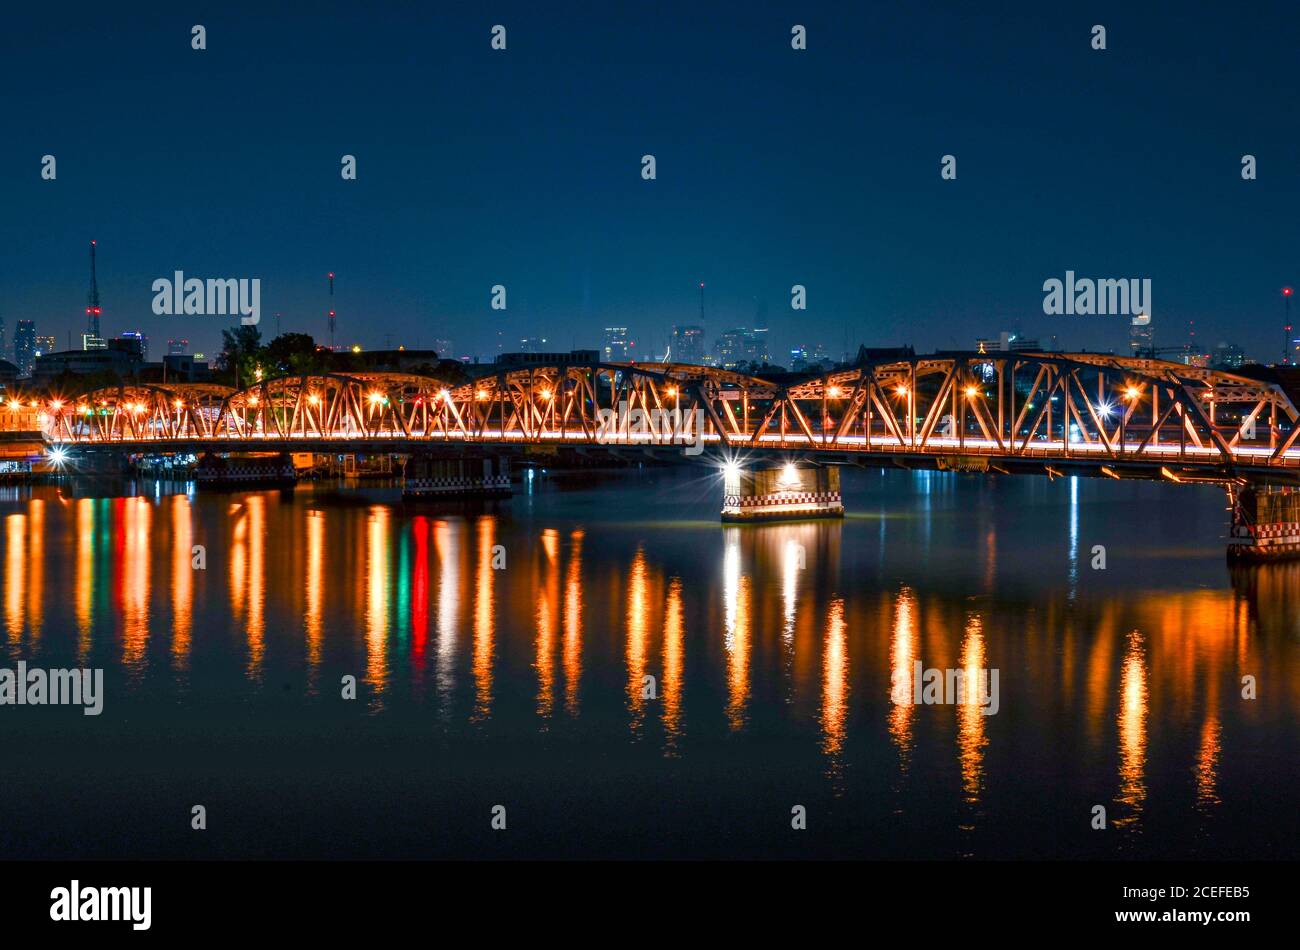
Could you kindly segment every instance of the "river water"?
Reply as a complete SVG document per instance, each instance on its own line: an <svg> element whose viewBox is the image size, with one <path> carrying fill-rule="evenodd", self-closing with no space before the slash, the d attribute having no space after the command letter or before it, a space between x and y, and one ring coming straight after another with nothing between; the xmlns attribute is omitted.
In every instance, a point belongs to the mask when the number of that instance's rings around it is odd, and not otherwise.
<svg viewBox="0 0 1300 950"><path fill-rule="evenodd" d="M389 484L303 485L292 491L197 493L191 485L148 482L0 488L0 604L8 666L103 668L103 713L51 706L0 706L0 856L76 858L343 857L1298 857L1294 823L1300 792L1300 565L1229 571L1224 494L1204 486L845 470L843 523L722 527L720 477L703 467L528 478L512 501L474 510L405 503ZM990 686L938 702L894 703L890 685L912 676L921 669L959 670Z"/></svg>

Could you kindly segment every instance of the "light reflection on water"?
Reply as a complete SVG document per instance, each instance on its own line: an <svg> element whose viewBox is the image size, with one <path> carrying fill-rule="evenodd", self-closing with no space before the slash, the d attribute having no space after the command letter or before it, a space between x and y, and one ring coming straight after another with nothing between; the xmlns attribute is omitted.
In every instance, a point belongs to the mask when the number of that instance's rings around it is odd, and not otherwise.
<svg viewBox="0 0 1300 950"><path fill-rule="evenodd" d="M1133 512L1158 510L1126 484L1048 486L900 473L847 482L846 501L859 515L839 523L722 527L707 520L708 498L646 521L644 493L672 490L673 475L562 492L537 483L526 501L474 514L399 504L395 495L353 499L312 491L74 497L45 486L6 502L0 559L9 660L107 667L109 709L136 730L190 729L189 742L239 747L241 730L205 714L225 702L277 713L286 742L324 728L322 717L339 715L341 677L356 675L360 704L393 748L438 737L437 775L476 774L467 764L495 739L509 743L523 791L542 801L586 785L584 767L617 795L683 795L682 786L732 802L817 802L852 826L876 813L896 823L854 841L841 835L818 846L826 853L948 855L1234 854L1233 847L1289 847L1252 834L1287 803L1260 804L1254 787L1266 762L1273 788L1295 788L1296 763L1269 750L1294 749L1297 736L1300 565L1228 571L1208 519L1222 514L1220 498L1152 485L1170 514L1134 527ZM889 686L923 666L1001 672L1000 712L985 717L973 693L954 706L893 704ZM424 767L384 758L371 733L364 743L331 735L379 770ZM1109 545L1109 570L1092 572L1078 554L1079 536ZM301 758L292 774L311 787L330 764ZM1114 832L1087 835L1092 805L1106 805ZM1239 698L1247 672L1270 684L1257 701ZM531 753L579 747L577 763ZM698 803L685 803L671 821L697 821ZM193 568L193 545L205 547L207 570ZM1193 559L1143 552L1193 549Z"/></svg>

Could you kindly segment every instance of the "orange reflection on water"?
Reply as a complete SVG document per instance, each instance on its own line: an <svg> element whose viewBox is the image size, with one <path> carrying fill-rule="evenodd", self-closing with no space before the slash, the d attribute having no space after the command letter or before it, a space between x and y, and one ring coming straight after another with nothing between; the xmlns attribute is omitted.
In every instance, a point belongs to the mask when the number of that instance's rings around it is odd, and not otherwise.
<svg viewBox="0 0 1300 950"><path fill-rule="evenodd" d="M723 582L724 606L724 642L726 653L728 692L727 716L733 731L742 728L747 720L747 705L749 693L750 632L751 616L749 579L741 573L741 557L738 528L729 528L724 531L726 539L725 544Z"/></svg>
<svg viewBox="0 0 1300 950"><path fill-rule="evenodd" d="M27 583L29 599L28 629L32 650L37 647L42 629L43 603L43 587L45 560L44 555L44 543L45 527L44 522L45 504L44 500L33 498L29 504L29 545L28 556L29 574Z"/></svg>
<svg viewBox="0 0 1300 950"><path fill-rule="evenodd" d="M74 587L74 607L78 631L78 661L83 665L91 647L92 631L92 610L94 582L95 502L87 497L77 500L75 513L76 527L76 545Z"/></svg>
<svg viewBox="0 0 1300 950"><path fill-rule="evenodd" d="M828 759L828 773L835 779L842 774L843 765L841 758L847 729L848 666L849 662L844 614L844 602L840 597L830 602L823 655L823 680L821 722L823 736L821 746Z"/></svg>
<svg viewBox="0 0 1300 950"><path fill-rule="evenodd" d="M125 499L123 532L124 537L122 585L123 651L123 663L136 677L142 673L147 662L147 646L149 634L150 572L152 506L143 496Z"/></svg>
<svg viewBox="0 0 1300 950"><path fill-rule="evenodd" d="M387 507L376 505L369 509L367 529L366 645L367 652L365 681L372 695L371 709L380 708L388 682L387 644L390 571L389 554L391 513Z"/></svg>
<svg viewBox="0 0 1300 950"><path fill-rule="evenodd" d="M265 513L266 496L254 493L246 498L247 544L247 598L246 631L248 647L248 661L246 674L250 679L257 680L261 677L265 651L265 544L266 540Z"/></svg>
<svg viewBox="0 0 1300 950"><path fill-rule="evenodd" d="M1121 826L1135 822L1140 816L1146 793L1145 780L1145 759L1147 735L1148 693L1143 639L1139 631L1135 630L1128 634L1128 645L1121 673L1118 731L1120 747L1119 783L1119 801L1128 807L1128 813L1116 819L1114 825Z"/></svg>
<svg viewBox="0 0 1300 950"><path fill-rule="evenodd" d="M986 697L986 688L991 691L992 685L985 673L985 648L982 621L978 616L971 616L967 622L961 653L961 667L963 674L963 684L958 707L958 741L963 793L967 802L972 804L978 801L983 782L983 767L984 749L987 744L983 701Z"/></svg>
<svg viewBox="0 0 1300 950"><path fill-rule="evenodd" d="M564 605L563 663L565 680L565 695L566 711L572 716L577 716L579 709L579 695L582 670L582 613L583 607L581 565L581 552L584 533L580 528L570 533L570 547L569 562L566 574Z"/></svg>
<svg viewBox="0 0 1300 950"><path fill-rule="evenodd" d="M649 620L649 584L647 563L643 549L638 547L629 571L626 612L626 628L627 701L631 714L630 728L634 735L639 733L643 722L645 700L643 692L643 679L646 674L647 631Z"/></svg>
<svg viewBox="0 0 1300 950"><path fill-rule="evenodd" d="M172 563L172 597L173 631L172 649L173 661L179 670L187 667L191 643L193 582L192 550L193 540L189 497L178 493L171 500L173 558Z"/></svg>
<svg viewBox="0 0 1300 950"><path fill-rule="evenodd" d="M554 647L559 608L559 533L553 529L543 529L541 540L543 553L542 578L535 577L534 585L537 595L536 617L535 666L538 678L537 714L545 719L552 714L554 701Z"/></svg>
<svg viewBox="0 0 1300 950"><path fill-rule="evenodd" d="M665 614L663 648L663 681L662 686L663 708L663 723L666 739L665 755L675 756L678 743L682 735L682 678L684 651L684 624L681 580L675 577L670 581Z"/></svg>
<svg viewBox="0 0 1300 950"><path fill-rule="evenodd" d="M323 511L312 510L307 513L306 522L305 579L304 593L305 597L304 621L307 653L308 692L314 694L322 656L324 573L326 517Z"/></svg>
<svg viewBox="0 0 1300 950"><path fill-rule="evenodd" d="M475 685L475 703L473 721L480 721L490 716L492 706L495 602L494 575L492 564L495 539L495 518L484 514L477 521L478 537L472 668Z"/></svg>
<svg viewBox="0 0 1300 950"><path fill-rule="evenodd" d="M5 606L6 628L11 644L17 645L21 639L24 622L24 601L26 565L26 516L22 514L6 515L5 582Z"/></svg>
<svg viewBox="0 0 1300 950"><path fill-rule="evenodd" d="M1202 726L1199 749L1195 766L1195 776L1198 806L1204 809L1221 803L1217 791L1218 767L1221 754L1221 736L1222 730L1218 714L1219 694L1218 679L1211 675L1208 684L1205 719Z"/></svg>
<svg viewBox="0 0 1300 950"><path fill-rule="evenodd" d="M896 684L909 701L901 703L892 701L892 689L888 728L891 738L900 751L900 769L906 773L910 765L913 738L912 734L914 709L911 703L913 671L918 648L917 640L918 626L915 597L910 588L902 587L895 599L894 618L890 649L891 684Z"/></svg>

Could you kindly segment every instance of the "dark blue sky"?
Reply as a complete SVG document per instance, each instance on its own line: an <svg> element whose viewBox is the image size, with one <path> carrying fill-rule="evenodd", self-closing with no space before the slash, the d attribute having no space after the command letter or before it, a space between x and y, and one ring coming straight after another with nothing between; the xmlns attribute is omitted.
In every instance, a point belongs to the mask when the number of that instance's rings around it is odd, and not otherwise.
<svg viewBox="0 0 1300 950"><path fill-rule="evenodd" d="M1281 342L1281 285L1300 281L1295 239L1300 178L1300 9L1293 3L1212 6L1186 3L801 3L294 4L28 5L7 12L0 45L0 301L8 332L24 317L60 340L84 328L88 239L98 239L105 331L143 327L159 349L168 336L187 336L200 351L216 349L221 317L154 317L150 284L158 276L261 277L265 331L280 310L285 328L325 338L326 271L336 270L340 343L425 345L446 336L460 353L491 351L499 321L510 339L545 334L558 348L597 344L603 324L624 323L656 350L671 323L697 320L699 280L708 283L708 335L764 317L777 344L912 343L920 349L971 346L974 337L1016 327L1070 347L1123 348L1126 318L1042 315L1043 281L1071 269L1086 277L1151 277L1158 344L1183 343L1191 319L1201 341L1237 340L1257 359L1276 360ZM1259 181L1241 181L1241 154L1258 156ZM791 284L808 287L807 313L789 309ZM508 287L506 314L489 310L490 286ZM790 49L791 24L808 26L809 50ZM488 48L493 23L508 27L508 51ZM358 181L339 178L342 154L358 156ZM208 50L190 50L191 24L207 26ZM57 156L58 181L40 180L40 157ZM940 156L957 156L958 180L940 180ZM658 180L640 179L640 155L657 156ZM1108 28L1106 52L1089 48L1094 22Z"/></svg>

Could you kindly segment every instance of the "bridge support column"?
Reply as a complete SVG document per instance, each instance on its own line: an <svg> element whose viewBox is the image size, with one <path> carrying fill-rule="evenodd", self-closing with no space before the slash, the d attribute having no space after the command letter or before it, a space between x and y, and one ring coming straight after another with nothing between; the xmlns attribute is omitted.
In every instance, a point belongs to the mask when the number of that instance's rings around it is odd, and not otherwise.
<svg viewBox="0 0 1300 950"><path fill-rule="evenodd" d="M1268 561L1288 559L1300 559L1300 492L1295 489L1270 489L1247 486L1242 488L1230 487L1228 492L1232 511L1232 523L1229 534L1228 559L1246 561Z"/></svg>
<svg viewBox="0 0 1300 950"><path fill-rule="evenodd" d="M406 464L403 491L403 498L506 498L512 494L508 458L501 457L438 458L426 455L415 455Z"/></svg>
<svg viewBox="0 0 1300 950"><path fill-rule="evenodd" d="M235 455L221 456L206 452L199 460L193 473L196 484L226 487L252 485L261 486L292 485L298 480L292 457L287 453L252 455Z"/></svg>
<svg viewBox="0 0 1300 950"><path fill-rule="evenodd" d="M841 497L839 468L835 466L814 467L789 463L783 466L772 468L743 469L730 463L724 471L724 500L720 518L725 522L758 522L842 518L844 513Z"/></svg>

